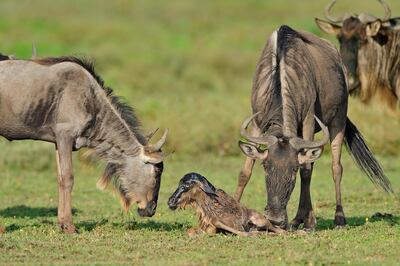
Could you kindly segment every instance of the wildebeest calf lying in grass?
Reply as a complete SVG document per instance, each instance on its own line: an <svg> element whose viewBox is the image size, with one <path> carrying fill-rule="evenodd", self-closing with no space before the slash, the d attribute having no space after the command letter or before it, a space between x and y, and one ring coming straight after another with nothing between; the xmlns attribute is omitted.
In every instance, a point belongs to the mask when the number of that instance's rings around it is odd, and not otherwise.
<svg viewBox="0 0 400 266"><path fill-rule="evenodd" d="M200 224L198 228L192 228L188 230L189 235L202 234L200 233L214 234L218 232L229 232L237 235L246 236L269 232L282 233L282 229L274 227L262 214L257 212L242 205L222 190L216 188L204 177L196 173L189 173L182 177L176 190L169 199L168 204L170 209L183 208L187 205L191 205L196 211L199 217Z"/></svg>

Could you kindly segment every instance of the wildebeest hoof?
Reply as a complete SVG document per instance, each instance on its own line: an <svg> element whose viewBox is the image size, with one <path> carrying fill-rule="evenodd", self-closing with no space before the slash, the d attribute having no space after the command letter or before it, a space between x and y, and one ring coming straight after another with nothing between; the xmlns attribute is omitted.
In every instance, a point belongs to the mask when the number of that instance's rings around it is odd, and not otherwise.
<svg viewBox="0 0 400 266"><path fill-rule="evenodd" d="M60 226L64 233L73 234L73 233L77 233L76 227L72 224L60 224Z"/></svg>
<svg viewBox="0 0 400 266"><path fill-rule="evenodd" d="M294 231L298 230L298 229L301 224L303 222L296 219L295 219L290 223L289 223L288 227L288 231Z"/></svg>
<svg viewBox="0 0 400 266"><path fill-rule="evenodd" d="M338 227L341 228L342 228L346 226L346 221L345 216L340 214L336 214L334 219L334 223L337 229Z"/></svg>

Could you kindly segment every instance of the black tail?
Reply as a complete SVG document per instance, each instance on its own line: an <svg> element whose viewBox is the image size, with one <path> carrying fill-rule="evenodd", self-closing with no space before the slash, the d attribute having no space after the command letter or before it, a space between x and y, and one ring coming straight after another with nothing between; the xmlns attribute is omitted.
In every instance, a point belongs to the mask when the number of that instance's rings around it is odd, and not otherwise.
<svg viewBox="0 0 400 266"><path fill-rule="evenodd" d="M387 192L393 192L392 186L390 182L386 176L383 170L365 142L363 137L354 124L347 118L345 133L345 143L347 148L354 160L362 171L367 174L368 178L376 185L381 187Z"/></svg>

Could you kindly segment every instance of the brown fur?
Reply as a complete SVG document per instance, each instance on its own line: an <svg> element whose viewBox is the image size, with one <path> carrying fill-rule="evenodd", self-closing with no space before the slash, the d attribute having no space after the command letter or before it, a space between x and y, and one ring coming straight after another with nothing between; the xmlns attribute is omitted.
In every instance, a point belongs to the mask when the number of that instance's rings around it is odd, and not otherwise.
<svg viewBox="0 0 400 266"><path fill-rule="evenodd" d="M248 208L242 205L229 195L222 190L218 189L216 191L216 195L211 196L207 194L196 185L190 190L182 194L179 206L181 208L185 208L188 204L195 210L199 220L199 227L189 229L188 233L191 235L201 233L214 234L220 232L226 232L227 230L219 226L220 223L239 232L243 232L245 236L249 235L253 232L261 230L264 231L281 232L280 228L275 228L263 215L254 210Z"/></svg>

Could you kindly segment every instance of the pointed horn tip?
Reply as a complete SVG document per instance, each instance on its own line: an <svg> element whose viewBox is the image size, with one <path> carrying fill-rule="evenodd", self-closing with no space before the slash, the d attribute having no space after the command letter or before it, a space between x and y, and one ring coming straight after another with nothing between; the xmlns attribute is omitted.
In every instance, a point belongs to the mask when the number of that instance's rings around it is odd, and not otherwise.
<svg viewBox="0 0 400 266"><path fill-rule="evenodd" d="M391 10L389 6L386 2L382 0L378 0L378 1L383 7L385 11L385 16L383 20L389 20L391 16Z"/></svg>
<svg viewBox="0 0 400 266"><path fill-rule="evenodd" d="M163 145L165 144L167 138L168 132L169 134L169 129L167 128L164 132L164 133L157 143L155 144L154 144L153 148L156 150L160 150Z"/></svg>
<svg viewBox="0 0 400 266"><path fill-rule="evenodd" d="M261 111L257 112L252 115L244 120L241 126L240 135L246 139L248 139L247 127L248 127L250 123L257 115L261 113Z"/></svg>
<svg viewBox="0 0 400 266"><path fill-rule="evenodd" d="M324 10L324 14L327 20L332 23L339 23L343 21L343 18L339 19L339 18L332 17L330 14L330 11L335 4L336 4L336 0L332 0L331 3L330 3L326 6Z"/></svg>
<svg viewBox="0 0 400 266"><path fill-rule="evenodd" d="M320 125L322 132L323 130L324 136L324 140L325 138L327 143L328 142L330 137L329 130L327 126L315 115L314 114L314 118L318 121L316 122Z"/></svg>

